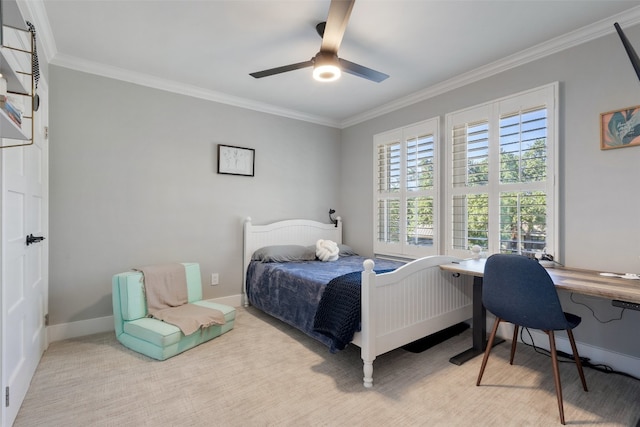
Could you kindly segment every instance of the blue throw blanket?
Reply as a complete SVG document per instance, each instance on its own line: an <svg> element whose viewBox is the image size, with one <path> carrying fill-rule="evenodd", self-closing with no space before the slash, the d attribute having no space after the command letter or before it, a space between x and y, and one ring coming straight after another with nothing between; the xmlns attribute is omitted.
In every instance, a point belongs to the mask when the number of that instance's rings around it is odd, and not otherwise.
<svg viewBox="0 0 640 427"><path fill-rule="evenodd" d="M314 319L314 330L330 338L331 342L330 351L334 353L345 348L353 339L355 332L360 331L361 311L361 271L356 271L332 279L327 285L321 297ZM376 274L384 273L392 270L376 270Z"/></svg>

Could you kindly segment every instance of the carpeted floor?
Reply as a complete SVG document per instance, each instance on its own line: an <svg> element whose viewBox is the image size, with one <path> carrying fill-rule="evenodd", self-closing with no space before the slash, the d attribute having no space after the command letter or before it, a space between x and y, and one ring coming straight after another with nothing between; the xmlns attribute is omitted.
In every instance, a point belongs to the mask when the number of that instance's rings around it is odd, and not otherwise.
<svg viewBox="0 0 640 427"><path fill-rule="evenodd" d="M239 308L235 328L226 334L166 361L155 361L126 349L117 342L112 332L52 343L44 355L14 426L387 426L560 426L550 359L523 345L519 346L513 367L508 364L509 343L496 346L480 387L475 386L481 357L460 366L451 365L447 359L468 347L471 341L469 330L421 353L398 349L381 356L374 362L374 387L366 390L362 385L362 367L358 348L352 345L340 353L332 354L323 346L294 329L253 309ZM626 377L586 369L585 373L590 392L583 392L574 364L561 363L566 425L635 426L640 418L640 382Z"/></svg>

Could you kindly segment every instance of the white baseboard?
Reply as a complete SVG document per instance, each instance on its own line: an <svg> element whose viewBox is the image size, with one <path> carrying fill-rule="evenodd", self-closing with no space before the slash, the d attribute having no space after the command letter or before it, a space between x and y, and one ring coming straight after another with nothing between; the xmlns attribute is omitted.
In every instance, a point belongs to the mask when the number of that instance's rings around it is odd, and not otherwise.
<svg viewBox="0 0 640 427"><path fill-rule="evenodd" d="M96 318L73 322L53 325L47 327L47 342L49 343L57 341L105 332L114 331L114 321L113 316L107 316ZM226 297L211 299L216 302L234 307L238 307L242 305L242 295L234 295Z"/></svg>
<svg viewBox="0 0 640 427"><path fill-rule="evenodd" d="M581 357L589 358L591 364L597 365L600 364L609 366L616 371L632 375L637 378L640 378L640 358L597 347L590 344L583 343L576 341L576 346ZM535 346L549 351L549 338L545 333L535 330L530 330ZM573 353L568 338L555 334L556 350L571 354ZM500 324L497 336L510 341L512 339L513 331L512 325L504 325ZM525 333L525 340L527 344L531 344L527 339Z"/></svg>
<svg viewBox="0 0 640 427"><path fill-rule="evenodd" d="M230 306L235 307L240 307L242 304L243 299L242 295L238 294L236 295L229 296L225 297L217 298L212 299L213 301L221 304Z"/></svg>
<svg viewBox="0 0 640 427"><path fill-rule="evenodd" d="M113 316L106 316L104 317L66 323L47 326L47 335L49 343L66 339L110 331L114 331L114 323Z"/></svg>

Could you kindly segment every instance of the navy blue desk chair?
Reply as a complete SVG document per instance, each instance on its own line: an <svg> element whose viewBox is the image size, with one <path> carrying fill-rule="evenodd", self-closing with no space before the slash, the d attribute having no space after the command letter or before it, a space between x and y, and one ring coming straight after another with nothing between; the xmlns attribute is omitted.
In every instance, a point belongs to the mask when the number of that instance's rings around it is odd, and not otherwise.
<svg viewBox="0 0 640 427"><path fill-rule="evenodd" d="M509 364L513 364L519 327L523 327L541 330L547 334L549 338L551 357L561 423L565 425L561 385L555 343L554 330L566 330L568 335L577 368L584 390L587 391L586 382L572 331L581 321L580 317L563 311L553 282L546 270L535 260L520 255L498 254L489 257L486 262L484 271L482 300L485 307L497 317L487 344L476 385L479 387L499 324L503 321L515 324Z"/></svg>

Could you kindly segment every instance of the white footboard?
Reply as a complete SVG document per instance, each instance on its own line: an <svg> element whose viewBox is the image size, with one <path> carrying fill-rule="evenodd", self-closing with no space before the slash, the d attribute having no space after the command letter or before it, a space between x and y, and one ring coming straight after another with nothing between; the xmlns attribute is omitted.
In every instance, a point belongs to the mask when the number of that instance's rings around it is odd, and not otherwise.
<svg viewBox="0 0 640 427"><path fill-rule="evenodd" d="M375 267L372 260L365 261L362 276L362 311L361 332L356 335L353 342L361 347L361 355L364 365L364 387L373 387L373 360L379 355L471 318L472 314L472 281L470 277L464 276L455 277L451 272L443 272L438 265L458 260L457 258L442 256L432 256L413 261L392 272L377 275L373 271Z"/></svg>

